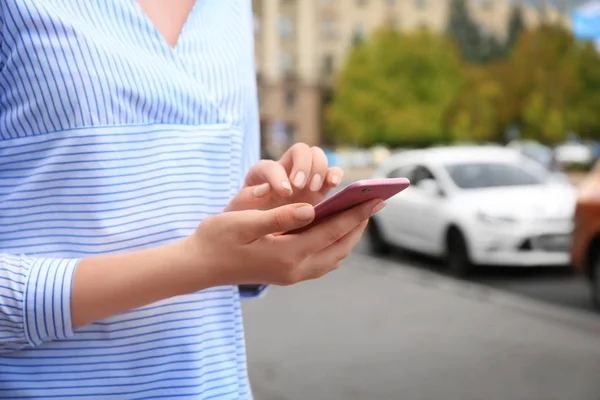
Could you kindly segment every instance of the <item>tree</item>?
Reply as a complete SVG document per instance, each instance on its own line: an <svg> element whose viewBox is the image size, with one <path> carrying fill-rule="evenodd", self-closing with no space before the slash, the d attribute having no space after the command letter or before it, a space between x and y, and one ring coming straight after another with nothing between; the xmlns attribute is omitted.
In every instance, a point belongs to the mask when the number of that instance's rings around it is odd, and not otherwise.
<svg viewBox="0 0 600 400"><path fill-rule="evenodd" d="M554 144L565 139L567 132L582 129L589 132L599 125L597 92L600 88L600 77L597 72L600 67L597 54L578 43L570 32L560 26L550 25L543 25L535 30L524 33L510 57L511 73L505 86L513 86L512 98L505 100L514 102L517 111L513 118L520 124L523 133L527 137Z"/></svg>
<svg viewBox="0 0 600 400"><path fill-rule="evenodd" d="M570 115L573 130L578 133L581 137L596 140L600 139L600 53L596 50L595 45L591 42L585 42L577 47L580 48L577 65L577 89L575 94L572 99Z"/></svg>
<svg viewBox="0 0 600 400"><path fill-rule="evenodd" d="M326 111L327 132L334 143L368 146L375 143L402 144L427 144L442 140L444 113L462 87L461 62L457 49L447 38L423 31L409 34L404 34L383 28L361 44L351 49L345 64L336 80L334 99Z"/></svg>
<svg viewBox="0 0 600 400"><path fill-rule="evenodd" d="M501 83L490 74L490 70L477 66L467 66L465 70L466 85L447 110L444 123L447 131L451 133L453 140L483 142L501 141L502 109L501 104L504 98L504 89Z"/></svg>
<svg viewBox="0 0 600 400"><path fill-rule="evenodd" d="M525 25L523 17L522 10L521 6L514 6L512 10L510 18L508 23L507 34L507 39L505 45L507 55L513 48L517 43L522 34L525 29Z"/></svg>
<svg viewBox="0 0 600 400"><path fill-rule="evenodd" d="M448 35L455 40L461 52L462 57L466 60L475 62L480 61L480 57L481 37L478 25L472 18L466 4L465 0L453 0L450 6L451 10L447 30Z"/></svg>
<svg viewBox="0 0 600 400"><path fill-rule="evenodd" d="M451 4L451 10L447 28L447 33L457 44L460 50L462 56L466 61L479 64L489 62L504 56L504 47L495 36L484 31L484 28L473 19L470 13L465 0L453 0Z"/></svg>

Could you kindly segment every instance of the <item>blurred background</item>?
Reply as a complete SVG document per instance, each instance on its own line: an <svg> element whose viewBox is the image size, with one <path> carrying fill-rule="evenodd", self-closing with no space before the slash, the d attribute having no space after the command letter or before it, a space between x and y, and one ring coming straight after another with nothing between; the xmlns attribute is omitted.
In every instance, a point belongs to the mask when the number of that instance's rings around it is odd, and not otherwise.
<svg viewBox="0 0 600 400"><path fill-rule="evenodd" d="M272 288L263 300L244 302L251 378L257 400L436 399L454 400L535 399L600 400L600 168L595 167L600 156L600 1L422 0L253 0L254 33L263 157L276 158L297 140L325 148L331 164L345 168L347 182L370 177L409 177L414 185L389 201L385 210L372 219L363 241L339 270L324 279L287 288Z"/></svg>

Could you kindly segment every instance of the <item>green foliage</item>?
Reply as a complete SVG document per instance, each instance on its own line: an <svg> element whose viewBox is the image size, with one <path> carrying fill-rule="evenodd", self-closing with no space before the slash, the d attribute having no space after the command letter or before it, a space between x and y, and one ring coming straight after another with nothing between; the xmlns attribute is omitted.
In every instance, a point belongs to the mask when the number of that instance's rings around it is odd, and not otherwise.
<svg viewBox="0 0 600 400"><path fill-rule="evenodd" d="M578 43L570 32L558 26L545 25L535 30L524 34L511 55L510 64L513 82L507 85L515 85L516 89L512 99L518 106L515 110L514 119L519 122L526 137L549 143L556 143L564 140L567 132L583 130L588 133L600 127L600 113L591 111L594 106L598 106L597 94L600 89L599 73L600 61L596 52Z"/></svg>
<svg viewBox="0 0 600 400"><path fill-rule="evenodd" d="M481 27L471 16L465 0L453 0L450 6L451 10L447 30L448 36L454 40L457 44L464 60L473 63L486 63L494 60L503 57L505 52L504 46L492 35L484 33Z"/></svg>
<svg viewBox="0 0 600 400"><path fill-rule="evenodd" d="M367 146L375 143L402 144L425 144L443 140L444 116L445 111L459 93L463 83L460 58L452 42L444 37L426 32L402 34L389 29L384 29L377 32L368 40L352 49L337 79L334 100L326 111L327 129L334 143Z"/></svg>
<svg viewBox="0 0 600 400"><path fill-rule="evenodd" d="M505 58L492 57L487 59L475 51L477 42L467 35L474 30L462 12L456 12L451 23L450 36L423 32L405 34L385 29L353 47L336 81L333 100L326 110L326 123L330 141L337 144L368 146L375 143L385 143L389 145L423 145L448 141L503 141L507 127L517 126L523 137L551 144L564 141L568 132L574 132L583 138L600 139L600 55L591 43L578 42L570 32L558 26L544 25L530 31L524 31L519 9L514 10L505 49L512 49ZM459 8L462 0L456 0ZM461 20L465 26L459 28Z"/></svg>
<svg viewBox="0 0 600 400"><path fill-rule="evenodd" d="M498 136L500 121L500 104L504 95L502 85L496 80L492 79L487 70L476 67L465 67L465 78L467 83L448 109L446 113L445 125L446 131L451 132L453 140L464 141L486 142L500 140Z"/></svg>
<svg viewBox="0 0 600 400"><path fill-rule="evenodd" d="M579 51L577 63L577 84L575 92L571 98L571 110L570 114L573 130L578 133L581 137L591 139L600 140L600 55L592 43L588 42L579 47Z"/></svg>
<svg viewBox="0 0 600 400"><path fill-rule="evenodd" d="M525 30L525 23L523 18L522 9L520 6L515 6L512 10L511 16L509 20L507 31L507 39L505 44L506 52L509 53L518 42L522 34Z"/></svg>

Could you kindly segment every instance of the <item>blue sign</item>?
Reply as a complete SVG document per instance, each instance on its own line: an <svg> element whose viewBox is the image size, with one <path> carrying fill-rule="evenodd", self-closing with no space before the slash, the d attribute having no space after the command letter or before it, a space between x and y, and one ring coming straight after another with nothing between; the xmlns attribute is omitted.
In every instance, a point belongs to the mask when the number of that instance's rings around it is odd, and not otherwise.
<svg viewBox="0 0 600 400"><path fill-rule="evenodd" d="M336 153L332 151L328 150L325 150L325 153L328 160L328 164L330 167L333 166L338 166L338 157Z"/></svg>
<svg viewBox="0 0 600 400"><path fill-rule="evenodd" d="M573 33L577 38L585 40L591 40L595 42L600 46L600 0L594 0L575 10L572 15L572 21Z"/></svg>

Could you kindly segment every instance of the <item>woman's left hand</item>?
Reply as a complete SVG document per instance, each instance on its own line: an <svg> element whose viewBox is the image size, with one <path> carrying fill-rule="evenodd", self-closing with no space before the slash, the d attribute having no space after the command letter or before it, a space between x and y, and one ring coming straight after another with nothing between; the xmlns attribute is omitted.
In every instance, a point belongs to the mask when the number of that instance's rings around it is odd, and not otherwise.
<svg viewBox="0 0 600 400"><path fill-rule="evenodd" d="M246 177L244 185L240 192L228 205L224 211L238 211L252 209L265 210L292 203L309 203L314 205L323 200L329 191L341 183L343 178L343 171L338 167L329 167L327 158L323 150L318 147L310 147L303 143L297 143L288 149L283 155L279 161L261 160L250 169Z"/></svg>

